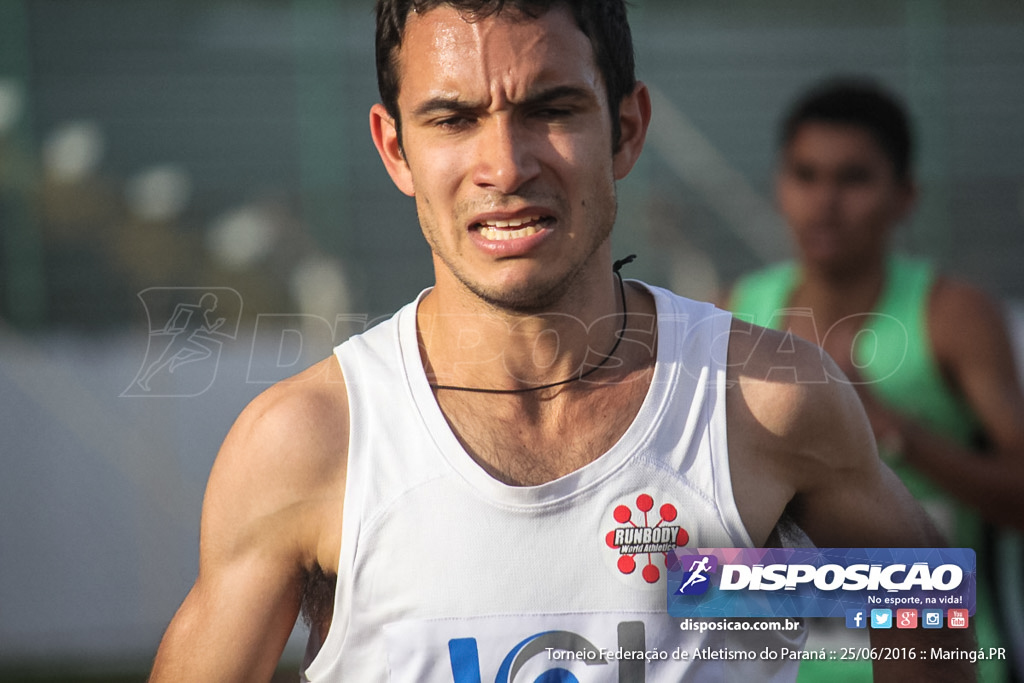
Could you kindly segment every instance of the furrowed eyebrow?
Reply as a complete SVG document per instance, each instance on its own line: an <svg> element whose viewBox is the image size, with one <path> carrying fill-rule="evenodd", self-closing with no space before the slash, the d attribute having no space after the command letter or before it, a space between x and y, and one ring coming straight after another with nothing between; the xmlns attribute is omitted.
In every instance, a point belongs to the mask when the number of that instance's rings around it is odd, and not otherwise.
<svg viewBox="0 0 1024 683"><path fill-rule="evenodd" d="M453 97L438 96L425 101L416 107L412 113L414 117L421 118L426 118L440 113L451 112L470 111L476 108L473 103Z"/></svg>
<svg viewBox="0 0 1024 683"><path fill-rule="evenodd" d="M594 101L594 95L589 89L569 85L557 86L528 95L523 101L514 103L514 107L532 107L541 106L562 100L582 102ZM456 96L437 96L424 101L412 111L413 116L420 118L426 118L440 113L473 111L483 106L467 100L460 99Z"/></svg>
<svg viewBox="0 0 1024 683"><path fill-rule="evenodd" d="M594 101L594 95L592 91L588 89L580 87L568 85L558 86L529 95L520 105L528 107L549 104L556 101L563 100L580 102L585 101Z"/></svg>

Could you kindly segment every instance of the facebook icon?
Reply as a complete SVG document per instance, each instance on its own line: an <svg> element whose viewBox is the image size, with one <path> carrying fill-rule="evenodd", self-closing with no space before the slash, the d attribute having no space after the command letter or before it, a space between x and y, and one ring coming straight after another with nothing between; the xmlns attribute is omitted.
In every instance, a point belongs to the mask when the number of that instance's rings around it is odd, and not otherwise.
<svg viewBox="0 0 1024 683"><path fill-rule="evenodd" d="M864 609L846 609L846 628L856 628L861 629L866 628L866 614Z"/></svg>

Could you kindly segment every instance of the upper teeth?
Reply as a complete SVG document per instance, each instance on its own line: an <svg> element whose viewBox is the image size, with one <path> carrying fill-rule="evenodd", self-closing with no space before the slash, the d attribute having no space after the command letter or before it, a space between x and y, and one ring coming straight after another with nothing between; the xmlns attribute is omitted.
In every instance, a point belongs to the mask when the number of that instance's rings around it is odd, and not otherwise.
<svg viewBox="0 0 1024 683"><path fill-rule="evenodd" d="M528 223L533 223L540 220L540 216L529 216L517 219L512 219L505 221L498 220L486 222L483 227L487 228L496 228L500 229L509 228L515 228Z"/></svg>
<svg viewBox="0 0 1024 683"><path fill-rule="evenodd" d="M487 240L492 241L501 241L515 239L528 236L537 233L537 226L529 225L525 227L513 230L504 229L504 230L486 226L480 227L479 234Z"/></svg>
<svg viewBox="0 0 1024 683"><path fill-rule="evenodd" d="M479 234L487 240L496 241L501 241L521 238L535 234L539 230L534 224L540 220L540 216L530 216L521 218L506 220L493 220L480 226Z"/></svg>

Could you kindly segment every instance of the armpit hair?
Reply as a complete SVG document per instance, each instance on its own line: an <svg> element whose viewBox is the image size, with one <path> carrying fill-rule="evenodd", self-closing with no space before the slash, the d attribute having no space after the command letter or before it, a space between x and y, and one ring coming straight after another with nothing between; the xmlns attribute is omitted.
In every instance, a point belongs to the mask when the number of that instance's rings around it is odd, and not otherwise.
<svg viewBox="0 0 1024 683"><path fill-rule="evenodd" d="M799 525L793 519L787 509L782 515L766 540L763 547L770 548L812 548L816 546Z"/></svg>
<svg viewBox="0 0 1024 683"><path fill-rule="evenodd" d="M317 564L307 572L302 594L301 611L302 619L311 630L316 629L322 633L326 633L332 621L337 578L336 574L328 574Z"/></svg>

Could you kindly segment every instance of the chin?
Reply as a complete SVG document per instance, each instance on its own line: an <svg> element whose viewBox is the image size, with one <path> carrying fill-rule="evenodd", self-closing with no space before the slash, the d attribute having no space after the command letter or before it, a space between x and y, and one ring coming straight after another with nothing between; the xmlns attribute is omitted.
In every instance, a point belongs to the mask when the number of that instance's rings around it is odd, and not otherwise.
<svg viewBox="0 0 1024 683"><path fill-rule="evenodd" d="M511 313L524 314L535 314L551 310L561 297L542 292L526 291L503 291L492 294L484 292L477 294L487 303L497 308Z"/></svg>
<svg viewBox="0 0 1024 683"><path fill-rule="evenodd" d="M502 310L519 314L532 314L544 312L552 309L560 302L568 288L568 279L554 282L543 282L531 281L492 287L484 286L477 283L465 283L469 289L481 299L490 305Z"/></svg>
<svg viewBox="0 0 1024 683"><path fill-rule="evenodd" d="M847 258L842 249L837 248L830 246L816 244L814 245L806 245L800 250L801 258L805 263L812 264L818 268L830 269L841 264Z"/></svg>

